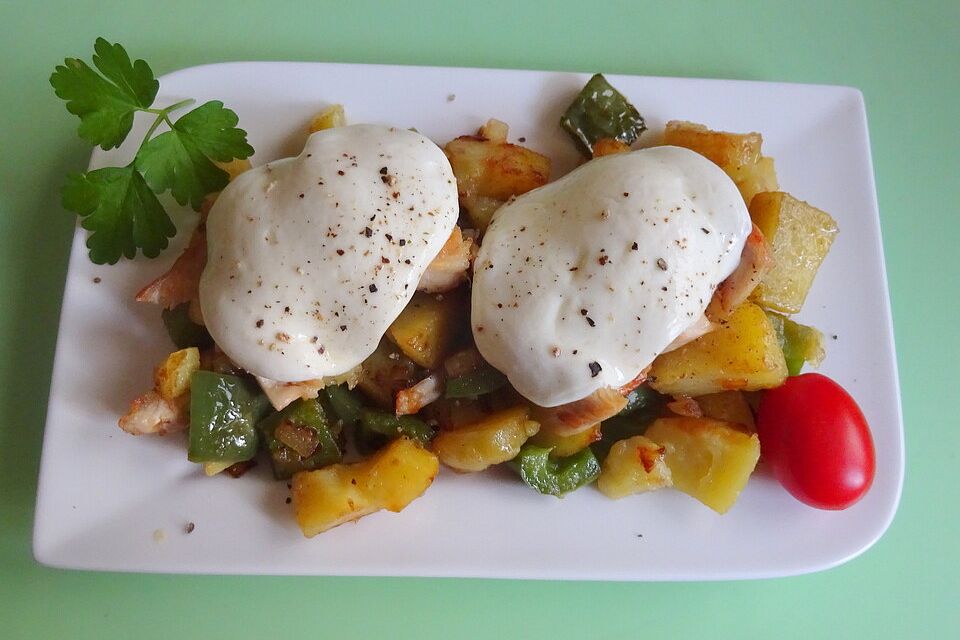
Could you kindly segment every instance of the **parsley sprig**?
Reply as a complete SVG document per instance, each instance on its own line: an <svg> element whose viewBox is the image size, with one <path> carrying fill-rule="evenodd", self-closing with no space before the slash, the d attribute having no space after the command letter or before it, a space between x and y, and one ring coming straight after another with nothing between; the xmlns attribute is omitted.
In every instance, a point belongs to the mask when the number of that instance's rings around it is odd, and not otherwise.
<svg viewBox="0 0 960 640"><path fill-rule="evenodd" d="M156 195L168 191L179 204L199 209L206 195L221 190L229 180L228 174L214 163L248 158L254 151L247 141L245 131L237 127L239 117L219 101L209 101L173 120L172 113L195 103L188 99L159 109L153 106L160 86L149 65L142 60L132 61L123 47L98 37L94 47L93 68L77 58L68 58L51 74L50 81L57 96L66 101L67 110L80 118L78 133L83 139L106 150L118 147L127 139L138 111L156 116L132 161L124 167L107 167L69 176L63 190L63 206L81 217L81 226L90 232L87 242L90 259L97 264L114 264L124 257L131 259L140 251L147 257L157 257L177 230ZM156 135L163 124L169 129Z"/></svg>

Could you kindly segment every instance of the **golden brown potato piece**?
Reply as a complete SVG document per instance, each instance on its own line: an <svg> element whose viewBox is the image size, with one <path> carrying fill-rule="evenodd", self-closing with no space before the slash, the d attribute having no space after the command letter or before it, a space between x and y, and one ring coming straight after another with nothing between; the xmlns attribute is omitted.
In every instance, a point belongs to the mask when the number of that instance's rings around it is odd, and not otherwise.
<svg viewBox="0 0 960 640"><path fill-rule="evenodd" d="M338 104L334 104L322 110L315 115L311 121L308 129L310 134L323 130L332 128L345 126L347 123L344 109L342 105Z"/></svg>
<svg viewBox="0 0 960 640"><path fill-rule="evenodd" d="M765 307L786 313L796 313L801 309L818 269L829 250L838 232L837 224L830 215L783 192L758 193L750 204L750 215L770 245L775 265L763 277L753 294L752 300Z"/></svg>
<svg viewBox="0 0 960 640"><path fill-rule="evenodd" d="M444 149L456 176L461 207L466 210L474 227L481 231L485 229L494 211L506 200L546 184L549 178L550 162L548 158L527 148L506 142L507 126L499 121L492 120L480 129L479 136L462 136L449 142Z"/></svg>
<svg viewBox="0 0 960 640"><path fill-rule="evenodd" d="M704 418L660 418L647 429L646 437L665 448L665 462L670 471L674 487L698 500L719 513L724 513L733 505L754 470L760 454L759 438L754 434L746 434L736 426L720 421Z"/></svg>
<svg viewBox="0 0 960 640"><path fill-rule="evenodd" d="M491 414L478 422L441 432L433 441L433 449L443 463L451 468L464 472L472 472L481 471L492 465L508 461L515 457L524 443L539 430L539 424L529 419L529 409L523 405Z"/></svg>
<svg viewBox="0 0 960 640"><path fill-rule="evenodd" d="M199 349L195 347L190 347L172 353L161 363L155 368L154 379L155 388L162 398L172 400L188 392L190 388L191 375L200 368L200 358Z"/></svg>
<svg viewBox="0 0 960 640"><path fill-rule="evenodd" d="M546 431L542 429L530 438L530 442L539 446L553 449L550 456L559 457L566 457L574 454L582 450L591 444L601 439L601 423L596 423L587 429L570 435L562 435Z"/></svg>
<svg viewBox="0 0 960 640"><path fill-rule="evenodd" d="M775 166L773 158L761 156L756 163L743 165L731 169L728 173L737 185L747 205L749 205L756 193L775 191L779 191L779 185L776 175Z"/></svg>
<svg viewBox="0 0 960 640"><path fill-rule="evenodd" d="M418 377L418 370L415 364L400 351L393 343L384 338L373 353L361 364L361 373L357 382L357 387L369 398L384 409L393 410L395 406L395 395L401 390L412 386Z"/></svg>
<svg viewBox="0 0 960 640"><path fill-rule="evenodd" d="M787 376L786 362L775 331L763 310L752 303L744 303L717 329L671 352L662 354L654 360L648 379L650 386L659 392L676 396L685 395L695 397L727 390L754 390L779 386Z"/></svg>
<svg viewBox="0 0 960 640"><path fill-rule="evenodd" d="M478 136L495 143L506 143L509 131L509 127L505 122L491 118L478 130Z"/></svg>
<svg viewBox="0 0 960 640"><path fill-rule="evenodd" d="M729 173L738 167L757 163L761 155L762 136L756 132L741 134L710 130L704 125L683 121L669 121L666 126L662 144L687 148L704 156Z"/></svg>
<svg viewBox="0 0 960 640"><path fill-rule="evenodd" d="M429 294L418 292L388 329L387 336L403 353L417 364L428 369L436 369L450 353L463 312L461 298L453 294Z"/></svg>
<svg viewBox="0 0 960 640"><path fill-rule="evenodd" d="M295 473L292 480L291 494L296 519L304 535L310 537L346 522L353 521L382 509L398 512L426 491L439 471L439 464L436 456L403 436L363 461L352 464L335 464L318 470Z"/></svg>
<svg viewBox="0 0 960 640"><path fill-rule="evenodd" d="M525 147L506 142L506 125L497 121L496 126L485 125L477 136L461 136L448 143L445 150L457 178L460 195L478 195L503 201L531 190L546 183L549 177L550 162L548 158ZM490 139L484 133L495 136Z"/></svg>
<svg viewBox="0 0 960 640"><path fill-rule="evenodd" d="M735 182L748 206L756 193L779 190L773 158L761 156L762 136L758 133L732 133L712 130L700 124L677 121L672 121L667 123L663 144L678 146L690 149L706 157L722 168Z"/></svg>
<svg viewBox="0 0 960 640"><path fill-rule="evenodd" d="M524 147L507 143L497 143L475 136L464 136L451 141L445 149L458 180L458 189L462 197L466 195L478 195L503 201L541 186L547 182L549 171L549 160L544 156Z"/></svg>
<svg viewBox="0 0 960 640"><path fill-rule="evenodd" d="M471 225L476 229L482 232L486 229L495 213L504 203L504 201L494 198L475 195L466 195L460 197L460 201L461 209L467 213Z"/></svg>
<svg viewBox="0 0 960 640"><path fill-rule="evenodd" d="M724 391L695 398L702 411L703 417L710 418L744 426L750 433L755 431L754 415L744 393L740 391Z"/></svg>
<svg viewBox="0 0 960 640"><path fill-rule="evenodd" d="M601 473L597 481L597 488L609 498L617 499L634 494L672 486L671 472L665 461L665 448L644 436L638 435L615 443L602 464Z"/></svg>

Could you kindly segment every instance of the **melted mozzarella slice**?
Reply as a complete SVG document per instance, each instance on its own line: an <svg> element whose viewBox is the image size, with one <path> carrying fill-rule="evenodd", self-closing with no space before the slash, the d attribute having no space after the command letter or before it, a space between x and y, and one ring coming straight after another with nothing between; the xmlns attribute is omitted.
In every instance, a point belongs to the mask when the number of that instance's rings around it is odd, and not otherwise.
<svg viewBox="0 0 960 640"><path fill-rule="evenodd" d="M499 209L486 233L475 265L472 298L472 327L477 346L485 359L506 374L519 393L540 406L551 407L578 400L604 387L620 387L636 377L668 345L701 318L717 285L736 268L752 222L736 185L721 169L695 152L675 147L659 147L592 160L559 180L517 198Z"/></svg>
<svg viewBox="0 0 960 640"><path fill-rule="evenodd" d="M243 173L220 194L207 219L208 261L199 286L204 322L216 342L237 364L253 374L278 381L299 381L340 374L353 368L373 352L384 333L412 297L423 272L451 234L458 216L457 191L452 169L440 148L427 138L412 131L369 125L358 125L321 131L310 136L300 156L277 161Z"/></svg>

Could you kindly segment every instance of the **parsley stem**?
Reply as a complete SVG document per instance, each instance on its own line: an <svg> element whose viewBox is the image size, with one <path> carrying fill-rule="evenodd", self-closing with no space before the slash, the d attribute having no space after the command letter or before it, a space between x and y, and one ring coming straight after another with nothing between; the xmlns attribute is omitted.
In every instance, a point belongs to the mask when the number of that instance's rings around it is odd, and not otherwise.
<svg viewBox="0 0 960 640"><path fill-rule="evenodd" d="M167 119L166 114L161 113L157 117L153 123L147 131L139 147L142 148L151 137L160 124L166 119Z"/></svg>
<svg viewBox="0 0 960 640"><path fill-rule="evenodd" d="M161 109L149 108L143 110L143 111L159 115L165 115L177 110L185 106L189 106L197 101L194 99L186 99L181 101L180 101Z"/></svg>
<svg viewBox="0 0 960 640"><path fill-rule="evenodd" d="M160 124L166 122L171 129L174 127L169 117L171 112L194 103L195 99L186 99L161 109L146 108L142 111L157 115L157 118L148 130L141 143L140 148L147 142Z"/></svg>
<svg viewBox="0 0 960 640"><path fill-rule="evenodd" d="M186 99L169 106L164 109L168 114L181 108L187 106L194 104L197 101L194 99Z"/></svg>

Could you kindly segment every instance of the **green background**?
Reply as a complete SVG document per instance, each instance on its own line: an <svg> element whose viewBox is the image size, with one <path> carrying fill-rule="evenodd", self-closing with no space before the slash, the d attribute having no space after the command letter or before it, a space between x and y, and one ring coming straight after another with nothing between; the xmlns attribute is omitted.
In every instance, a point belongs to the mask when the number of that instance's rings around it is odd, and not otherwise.
<svg viewBox="0 0 960 640"><path fill-rule="evenodd" d="M141 3L128 0L16 3L3 0L0 9L0 301L3 364L0 383L0 635L6 638L291 637L435 637L612 638L705 635L731 638L948 637L960 626L960 561L957 472L959 441L956 402L960 397L954 366L960 353L956 319L960 314L957 250L960 230L954 190L960 161L956 108L960 98L960 2L873 2L610 2L591 8L584 0L541 3L494 0L466 4L435 0L414 3L196 0ZM522 68L730 78L853 85L863 89L867 102L894 315L907 436L907 477L901 508L890 530L867 554L841 567L811 576L756 582L663 584L571 583L470 580L196 577L83 573L45 569L33 563L30 547L37 470L59 310L73 222L58 206L58 189L66 172L84 167L90 150L75 136L76 125L46 83L50 71L66 55L88 58L97 35L121 42L161 73L192 65L231 60L310 60Z"/></svg>

